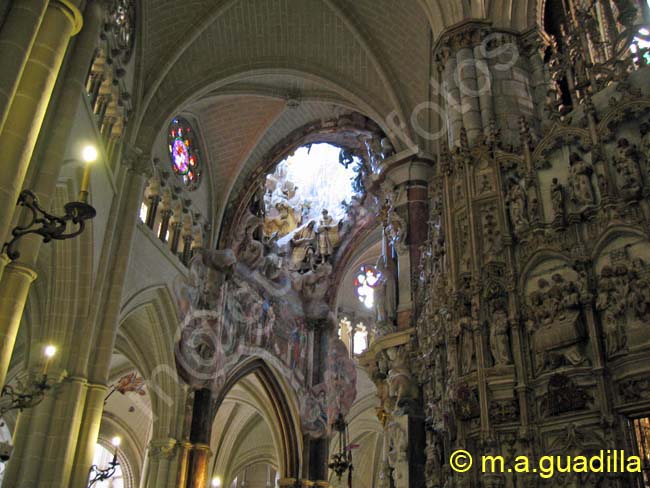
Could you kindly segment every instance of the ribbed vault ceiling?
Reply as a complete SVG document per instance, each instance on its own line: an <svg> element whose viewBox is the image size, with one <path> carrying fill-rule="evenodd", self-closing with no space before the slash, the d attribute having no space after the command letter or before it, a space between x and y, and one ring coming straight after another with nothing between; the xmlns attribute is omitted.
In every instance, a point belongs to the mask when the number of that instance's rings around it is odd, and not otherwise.
<svg viewBox="0 0 650 488"><path fill-rule="evenodd" d="M497 25L522 30L534 24L536 0L301 0L143 0L141 12L140 79L138 111L135 118L136 144L146 149L172 116L185 109L198 115L208 148L217 206L223 207L239 174L244 179L271 147L304 124L336 116L347 110L357 110L382 125L391 112L406 120L417 105L429 100L430 49L437 36L446 28L467 18L489 18Z"/></svg>

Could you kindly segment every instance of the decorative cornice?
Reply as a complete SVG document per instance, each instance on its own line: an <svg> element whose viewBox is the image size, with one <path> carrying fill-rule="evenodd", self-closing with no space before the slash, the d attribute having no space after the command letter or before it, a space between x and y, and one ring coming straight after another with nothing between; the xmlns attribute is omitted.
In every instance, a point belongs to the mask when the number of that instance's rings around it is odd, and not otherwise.
<svg viewBox="0 0 650 488"><path fill-rule="evenodd" d="M358 358L360 365L365 366L373 364L375 361L375 357L381 352L390 348L408 344L414 335L415 337L416 329L413 327L407 329L401 330L375 339L367 350L361 355Z"/></svg>
<svg viewBox="0 0 650 488"><path fill-rule="evenodd" d="M479 19L469 19L448 28L438 38L432 49L432 54L435 61L443 67L451 55L461 49L466 48L472 48L478 45L486 39L490 34L501 34L503 37L502 41L515 42L519 39L520 34L512 29L502 28L494 28L491 21Z"/></svg>

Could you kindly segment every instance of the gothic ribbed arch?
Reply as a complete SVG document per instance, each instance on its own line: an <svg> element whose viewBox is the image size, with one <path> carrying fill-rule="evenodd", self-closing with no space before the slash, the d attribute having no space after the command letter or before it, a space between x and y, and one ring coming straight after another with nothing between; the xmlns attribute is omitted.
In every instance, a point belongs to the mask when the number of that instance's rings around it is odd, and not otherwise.
<svg viewBox="0 0 650 488"><path fill-rule="evenodd" d="M230 371L223 386L215 399L213 419L228 393L238 382L250 374L254 374L260 383L271 404L273 417L280 429L281 439L279 466L281 475L286 478L295 478L299 476L299 472L301 457L301 443L300 439L301 433L297 425L296 410L292 409L291 400L287 391L275 372L262 358L252 357L241 362Z"/></svg>
<svg viewBox="0 0 650 488"><path fill-rule="evenodd" d="M531 256L524 265L519 276L519 286L523 288L527 282L534 270L543 263L550 260L554 260L562 262L568 267L571 268L572 259L568 255L554 250L546 249L542 249Z"/></svg>
<svg viewBox="0 0 650 488"><path fill-rule="evenodd" d="M250 60L249 62L233 63L226 67L219 66L208 69L183 86L172 96L153 107L153 102L137 114L136 118L130 126L134 128L130 138L136 147L149 148L153 145L161 128L166 126L166 122L177 113L181 113L187 106L206 95L214 93L221 88L237 82L246 80L249 76L264 74L287 74L315 82L332 91L347 101L347 106L354 106L357 111L365 114L376 122L386 132L391 132L384 115L391 112L392 107L381 100L371 97L363 87L345 81L335 76L329 71L308 61L292 60L285 66L279 67L276 62L265 60Z"/></svg>
<svg viewBox="0 0 650 488"><path fill-rule="evenodd" d="M649 239L647 234L632 226L628 225L619 225L608 228L605 232L600 235L598 239L593 245L590 258L594 262L604 253L607 246L618 239L633 238L648 241Z"/></svg>

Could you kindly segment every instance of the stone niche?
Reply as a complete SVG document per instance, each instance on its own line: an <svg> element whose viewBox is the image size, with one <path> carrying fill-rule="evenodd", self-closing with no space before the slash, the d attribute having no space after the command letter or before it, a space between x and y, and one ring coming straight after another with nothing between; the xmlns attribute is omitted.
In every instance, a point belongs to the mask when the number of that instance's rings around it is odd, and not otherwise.
<svg viewBox="0 0 650 488"><path fill-rule="evenodd" d="M524 288L525 302L527 306L526 337L532 357L533 370L535 375L565 367L589 367L591 363L587 346L589 339L584 317L582 301L586 292L585 277L579 275L577 271L569 267L560 260L549 260L529 274Z"/></svg>

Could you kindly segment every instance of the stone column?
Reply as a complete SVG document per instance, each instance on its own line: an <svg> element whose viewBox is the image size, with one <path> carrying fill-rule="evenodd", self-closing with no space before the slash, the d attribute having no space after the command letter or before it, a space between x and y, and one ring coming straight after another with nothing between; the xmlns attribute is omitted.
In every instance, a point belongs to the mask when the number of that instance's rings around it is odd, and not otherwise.
<svg viewBox="0 0 650 488"><path fill-rule="evenodd" d="M383 161L382 169L386 177L382 187L390 202L387 218L386 234L397 257L398 299L397 322L398 330L412 327L413 308L411 282L419 274L418 268L420 260L420 246L426 241L428 213L428 182L433 170L433 162L423 156L407 150Z"/></svg>
<svg viewBox="0 0 650 488"><path fill-rule="evenodd" d="M87 484L88 476L99 433L104 404L108 389L106 385L96 384L87 384L88 391L84 408L76 450L75 460L73 466L70 487L83 487Z"/></svg>
<svg viewBox="0 0 650 488"><path fill-rule="evenodd" d="M86 379L75 377L55 386L55 390L25 416L19 415L14 437L14 445L18 448L7 465L4 482L8 486L18 486L26 488L49 487L69 487L73 461L79 433L78 429L86 399L87 389Z"/></svg>
<svg viewBox="0 0 650 488"><path fill-rule="evenodd" d="M171 469L175 462L182 453L178 446L182 445L174 438L151 439L148 448L147 458L145 465L140 486L153 488L164 487L176 487L176 477L172 476Z"/></svg>
<svg viewBox="0 0 650 488"><path fill-rule="evenodd" d="M518 119L523 116L527 119L533 115L534 111L531 93L540 81L530 77L530 61L521 51L521 38L509 32L495 29L488 23L483 21L465 22L448 30L440 36L434 49L433 55L441 73L442 95L445 102L445 125L449 130L448 139L452 146L460 143L462 127L470 144L477 142L495 129L500 130L503 140L516 146L519 138L518 129Z"/></svg>
<svg viewBox="0 0 650 488"><path fill-rule="evenodd" d="M325 438L319 439L314 439L304 436L303 439L303 445L302 468L298 474L299 478L304 478L303 482L317 483L327 479L329 456L329 439ZM308 320L308 326L313 332L313 366L311 378L311 384L314 385L321 383L325 380L324 375L326 368L328 345L330 330L330 322L321 318ZM287 473L291 472L290 466Z"/></svg>
<svg viewBox="0 0 650 488"><path fill-rule="evenodd" d="M8 486L72 488L85 488L102 417L108 372L118 323L121 297L145 177L139 170L141 165L147 167L148 157L131 161L131 167L123 173L120 204L115 206L108 220L117 226L107 233L114 244L109 254L103 257L103 267L110 271L106 280L100 280L104 273L100 270L98 280L106 283L95 298L98 305L86 311L70 310L69 315L51 325L50 334L68 339L59 344L60 351L56 365L60 371L66 370L71 375L55 385L40 405L19 415L14 443L17 455L12 457L8 465L6 478ZM61 327L69 327L75 330L61 330ZM71 354L73 347L77 354Z"/></svg>
<svg viewBox="0 0 650 488"><path fill-rule="evenodd" d="M25 0L20 2L15 2L11 7L0 32L0 57L5 67L0 73L0 133L1 133L22 74L31 51L48 4L48 0Z"/></svg>
<svg viewBox="0 0 650 488"><path fill-rule="evenodd" d="M213 406L213 398L211 390L205 389L195 390L194 401L192 411L192 418L190 434L190 441L192 445L189 458L187 481L186 488L206 488L209 470L209 460L211 455L210 446L211 433L214 409Z"/></svg>
<svg viewBox="0 0 650 488"><path fill-rule="evenodd" d="M153 230L155 221L157 216L158 206L161 200L160 192L161 188L161 181L158 174L154 174L148 181L145 191L145 198L149 199L149 203L145 223L149 228Z"/></svg>
<svg viewBox="0 0 650 488"><path fill-rule="evenodd" d="M105 12L100 1L90 1L84 11L84 25L76 39L66 62L66 68L60 90L57 89L57 96L50 105L48 111L48 118L53 120L54 124L47 124L43 131L49 129L46 134L42 133L38 139L46 141L32 164L34 168L30 170L31 179L26 185L36 193L42 206L46 209L50 207L52 197L64 159L66 150L71 144L70 138L79 107L86 95L86 84L89 66L93 60L100 35ZM32 255L39 247L22 246L20 250L22 259L28 259L25 254ZM105 153L98 148L100 158L94 165L108 164L108 161L102 161L100 156ZM101 140L94 141L98 146L102 144ZM40 244L41 238L33 238Z"/></svg>
<svg viewBox="0 0 650 488"><path fill-rule="evenodd" d="M176 487L181 488L185 488L187 484L187 476L188 472L190 451L192 446L190 442L182 442L180 446L180 450L178 458L178 468L176 480Z"/></svg>
<svg viewBox="0 0 650 488"><path fill-rule="evenodd" d="M133 238L136 231L143 189L146 176L151 167L149 155L130 155L125 185L120 201L118 213L116 217L116 228L115 233L112 237L110 255L104 258L110 263L106 270L106 276L101 300L102 306L97 309L92 319L97 321L99 333L92 344L89 337L85 337L81 345L93 351L92 362L89 357L80 358L77 367L83 370L88 369L89 380L99 383L106 383L116 337L123 291L131 254Z"/></svg>
<svg viewBox="0 0 650 488"><path fill-rule="evenodd" d="M170 221L173 214L173 209L171 208L172 198L171 190L166 186L162 191L160 206L161 216L161 224L158 236L162 242L168 242L167 234L169 230Z"/></svg>
<svg viewBox="0 0 650 488"><path fill-rule="evenodd" d="M3 149L3 177L0 183L0 242L6 241L15 208L18 195L21 189L50 98L71 36L75 35L81 29L82 17L77 5L81 0L51 0L48 6L6 117L12 123L4 125L0 138L0 145Z"/></svg>
<svg viewBox="0 0 650 488"><path fill-rule="evenodd" d="M51 133L46 134L48 142L43 153L43 162L37 165L31 185L43 207L49 210L66 148L79 103L85 92L85 79L89 65L92 59L102 23L102 10L98 2L90 2L84 13L86 21L72 52L60 95L55 106L55 116L56 122ZM30 235L19 240L20 261L8 264L3 277L2 271L4 267L0 259L0 290L10 290L10 294L0 291L0 337L2 341L0 348L0 385L4 384L6 374L23 310L31 284L36 277L34 268L42 241L42 237ZM13 215L13 207L8 214Z"/></svg>
<svg viewBox="0 0 650 488"><path fill-rule="evenodd" d="M212 454L209 444L198 443L194 443L191 448L188 469L189 467L189 473L187 479L187 488L204 488L207 484L209 468L209 460Z"/></svg>
<svg viewBox="0 0 650 488"><path fill-rule="evenodd" d="M0 385L4 385L11 358L28 293L31 283L36 279L37 273L29 266L18 263L11 263L6 269L0 282Z"/></svg>
<svg viewBox="0 0 650 488"><path fill-rule="evenodd" d="M359 362L376 384L380 405L377 409L377 415L383 427L384 443L380 481L380 486L398 488L418 488L424 485L424 453L425 435L423 414L416 380L410 368L415 363L411 354L410 345L414 329L405 329L376 339L367 352L360 356Z"/></svg>

